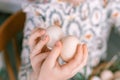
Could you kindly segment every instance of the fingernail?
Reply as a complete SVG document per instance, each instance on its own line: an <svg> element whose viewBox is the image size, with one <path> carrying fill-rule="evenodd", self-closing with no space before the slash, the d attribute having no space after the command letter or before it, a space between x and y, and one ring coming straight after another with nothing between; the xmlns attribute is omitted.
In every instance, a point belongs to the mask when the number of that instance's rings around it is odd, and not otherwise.
<svg viewBox="0 0 120 80"><path fill-rule="evenodd" d="M47 37L47 35L43 35L41 38L41 40L45 41Z"/></svg>

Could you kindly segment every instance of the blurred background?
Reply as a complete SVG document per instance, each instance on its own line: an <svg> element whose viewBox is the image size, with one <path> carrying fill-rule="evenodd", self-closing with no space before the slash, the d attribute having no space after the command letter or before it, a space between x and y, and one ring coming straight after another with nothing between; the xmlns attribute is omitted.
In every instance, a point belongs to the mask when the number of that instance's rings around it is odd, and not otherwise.
<svg viewBox="0 0 120 80"><path fill-rule="evenodd" d="M23 1L19 0L0 0L0 11L9 13L13 13L21 9L21 2Z"/></svg>
<svg viewBox="0 0 120 80"><path fill-rule="evenodd" d="M24 26L25 15L26 14L22 13L21 8L21 4L20 0L0 0L0 80L17 80L18 69L20 64L20 55L22 47L22 43L23 33L22 31ZM109 41L108 42L108 51L107 49L108 56L106 60L110 60L114 54L119 53L120 53L120 35L116 33L114 29L112 29L112 30Z"/></svg>

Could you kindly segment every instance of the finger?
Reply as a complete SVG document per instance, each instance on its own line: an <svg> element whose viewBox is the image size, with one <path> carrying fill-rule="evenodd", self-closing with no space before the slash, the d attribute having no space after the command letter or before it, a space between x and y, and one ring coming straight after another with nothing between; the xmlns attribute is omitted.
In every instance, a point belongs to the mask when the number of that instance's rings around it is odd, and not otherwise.
<svg viewBox="0 0 120 80"><path fill-rule="evenodd" d="M79 64L80 63L83 56L83 49L82 45L78 45L77 50L75 57L66 64L62 66L62 68L68 71L71 71L72 72Z"/></svg>
<svg viewBox="0 0 120 80"><path fill-rule="evenodd" d="M39 27L35 28L36 29L32 30L31 34L33 34L38 31L45 30L42 28L37 28Z"/></svg>
<svg viewBox="0 0 120 80"><path fill-rule="evenodd" d="M34 71L34 72L38 72L38 70L39 70L41 66L43 61L47 58L48 54L47 53L44 53L40 54L32 58L30 58L31 60L31 64Z"/></svg>
<svg viewBox="0 0 120 80"><path fill-rule="evenodd" d="M45 34L45 30L38 30L32 34L31 35L29 39L29 46L30 46L30 48L32 51L33 47L36 45L37 42L40 40L40 38L43 34ZM38 39L39 39L39 40ZM38 40L38 41L37 40Z"/></svg>
<svg viewBox="0 0 120 80"><path fill-rule="evenodd" d="M84 44L84 53L83 66L87 65L86 64L88 59L88 49L86 44Z"/></svg>
<svg viewBox="0 0 120 80"><path fill-rule="evenodd" d="M84 61L86 62L88 58L88 49L86 43L84 46L84 56L86 60Z"/></svg>
<svg viewBox="0 0 120 80"><path fill-rule="evenodd" d="M48 57L48 61L49 61L51 67L55 66L57 60L59 56L61 51L62 45L60 41L58 41L55 45L55 47L53 49L50 53Z"/></svg>
<svg viewBox="0 0 120 80"><path fill-rule="evenodd" d="M73 74L75 74L79 71L86 65L88 57L88 52L87 45L84 44L83 47L83 54L82 58L83 56L81 63L79 63L79 64L75 70L73 70Z"/></svg>
<svg viewBox="0 0 120 80"><path fill-rule="evenodd" d="M49 38L46 34L43 38L44 39L41 39L31 52L31 57L33 57L39 54L40 53L41 53L42 48L46 45L49 40Z"/></svg>
<svg viewBox="0 0 120 80"><path fill-rule="evenodd" d="M55 65L57 69L61 70L59 69L61 69L60 66L61 66L58 61L56 61L56 65Z"/></svg>
<svg viewBox="0 0 120 80"><path fill-rule="evenodd" d="M48 48L47 48L46 44L42 49L42 52L49 52L52 51Z"/></svg>
<svg viewBox="0 0 120 80"><path fill-rule="evenodd" d="M85 43L83 46L83 56L82 63L78 65L81 65L82 67L82 68L86 65L88 57L88 52L87 45Z"/></svg>

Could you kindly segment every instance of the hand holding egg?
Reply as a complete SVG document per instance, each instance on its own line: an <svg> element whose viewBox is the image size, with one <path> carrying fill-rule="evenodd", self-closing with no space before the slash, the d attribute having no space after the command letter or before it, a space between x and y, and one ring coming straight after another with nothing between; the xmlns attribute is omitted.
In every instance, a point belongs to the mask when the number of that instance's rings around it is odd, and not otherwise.
<svg viewBox="0 0 120 80"><path fill-rule="evenodd" d="M50 27L46 29L46 33L49 37L50 40L49 41L47 44L47 47L51 49L52 49L55 44L58 40L61 40L62 44L62 48L60 56L63 60L67 62L68 61L73 58L73 57L75 54L76 49L78 44L80 44L79 39L78 39L74 36L64 36L64 34L61 28L56 26L51 26L53 27Z"/></svg>
<svg viewBox="0 0 120 80"><path fill-rule="evenodd" d="M64 37L64 35L61 29L61 28L53 26L46 29L46 32L45 30L41 30L43 31L37 29L37 31L35 30L34 34L33 32L30 38L30 45L32 45L30 58L32 67L34 72L31 76L34 74L37 76L35 76L36 80L37 78L41 80L48 80L50 76L52 79L53 80L66 80L72 77L80 70L85 66L87 59L88 55L87 46L85 45L77 45L79 44L79 40L76 37L72 36L68 36ZM59 57L63 57L61 58L66 61L66 64L60 65L58 64L60 64L58 60ZM52 50L42 52L42 49L46 46ZM34 47L33 45L34 43ZM74 59L73 57L74 55ZM57 64L59 65L56 65ZM40 75L41 74L43 75ZM46 75L47 74L49 75Z"/></svg>

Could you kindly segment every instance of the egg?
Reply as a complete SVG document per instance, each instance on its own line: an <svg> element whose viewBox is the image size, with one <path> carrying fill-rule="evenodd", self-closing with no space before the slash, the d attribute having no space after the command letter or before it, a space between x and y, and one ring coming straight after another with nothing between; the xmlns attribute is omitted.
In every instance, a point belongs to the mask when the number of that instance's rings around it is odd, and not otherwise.
<svg viewBox="0 0 120 80"><path fill-rule="evenodd" d="M80 42L79 41L75 36L68 36L64 37L61 41L62 41L62 47L61 54L60 55L63 60L67 62L68 61L73 58L73 57L75 54L77 46Z"/></svg>
<svg viewBox="0 0 120 80"><path fill-rule="evenodd" d="M100 77L96 76L94 76L89 80L101 80Z"/></svg>
<svg viewBox="0 0 120 80"><path fill-rule="evenodd" d="M114 79L116 80L120 80L120 71L118 71L114 73Z"/></svg>
<svg viewBox="0 0 120 80"><path fill-rule="evenodd" d="M64 38L64 34L61 28L57 26L50 26L52 27L48 27L46 30L46 34L49 36L49 40L47 44L47 48L52 49L56 42L62 38L63 36Z"/></svg>
<svg viewBox="0 0 120 80"><path fill-rule="evenodd" d="M100 76L102 80L112 80L114 77L113 73L109 70L105 70L101 72Z"/></svg>

